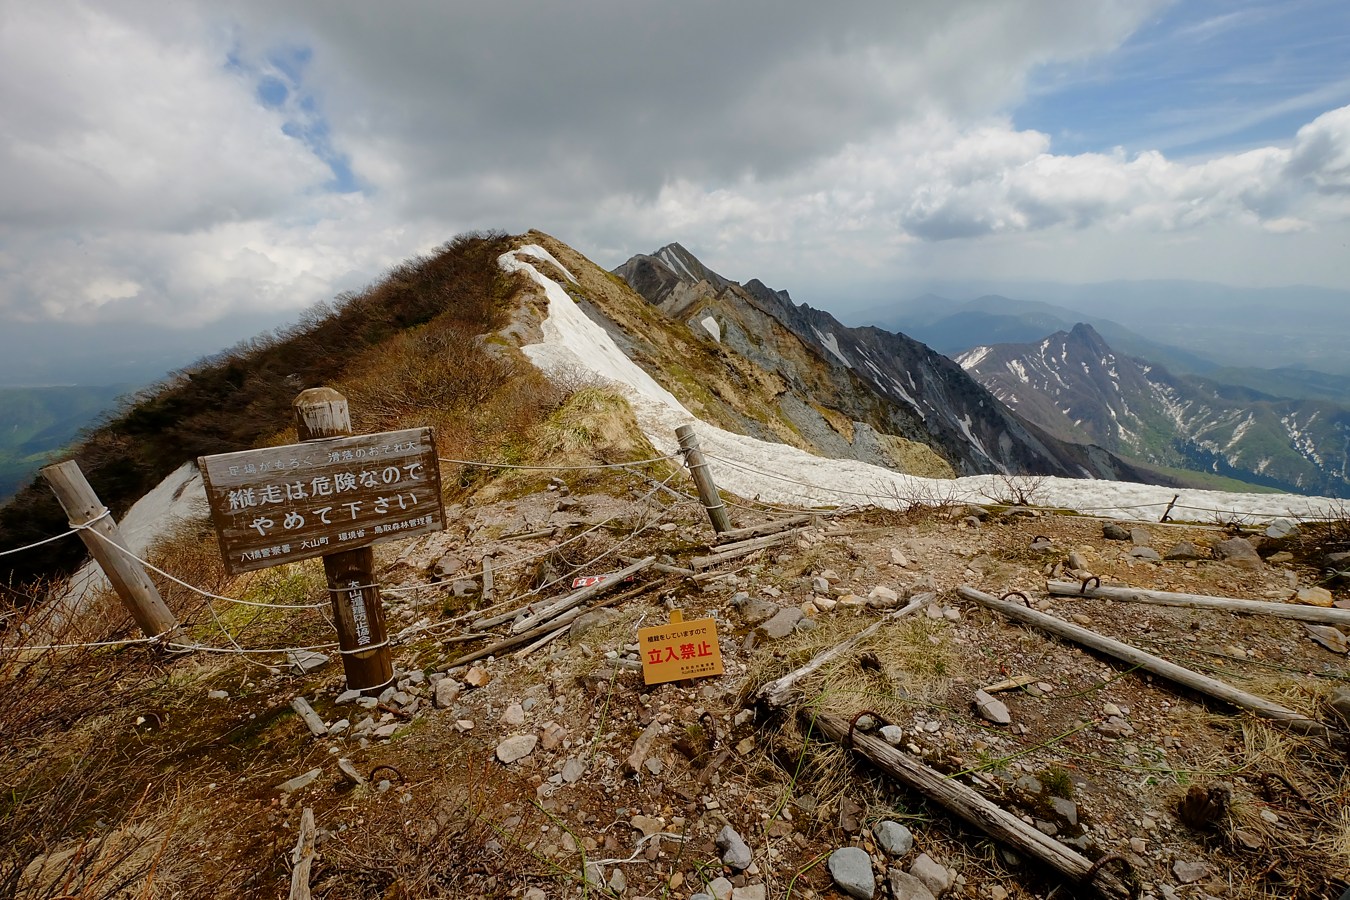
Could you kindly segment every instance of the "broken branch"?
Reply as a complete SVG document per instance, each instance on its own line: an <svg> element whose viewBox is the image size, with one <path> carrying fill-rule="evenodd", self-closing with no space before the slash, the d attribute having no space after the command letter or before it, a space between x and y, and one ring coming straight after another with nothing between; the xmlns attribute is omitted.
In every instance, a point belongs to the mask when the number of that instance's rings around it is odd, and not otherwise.
<svg viewBox="0 0 1350 900"><path fill-rule="evenodd" d="M1350 610L1318 607L1294 603L1279 603L1121 587L1094 587L1085 589L1079 582L1049 582L1047 588L1051 595L1095 598L1197 609L1218 609L1241 614L1260 615L1331 624L1350 624Z"/></svg>

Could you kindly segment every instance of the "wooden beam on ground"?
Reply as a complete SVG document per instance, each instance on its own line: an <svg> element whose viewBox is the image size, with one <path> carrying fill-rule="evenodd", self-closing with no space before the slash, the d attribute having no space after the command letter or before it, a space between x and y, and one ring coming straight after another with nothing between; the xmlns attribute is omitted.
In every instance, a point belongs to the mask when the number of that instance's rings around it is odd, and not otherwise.
<svg viewBox="0 0 1350 900"><path fill-rule="evenodd" d="M649 567L655 562L655 557L645 557L637 562L613 574L600 583L583 588L537 611L532 615L514 623L511 628L512 633L519 634L553 618L620 584L624 579Z"/></svg>
<svg viewBox="0 0 1350 900"><path fill-rule="evenodd" d="M293 710L299 715L313 735L317 737L324 737L328 735L328 728L305 698L301 697L294 697L290 704Z"/></svg>
<svg viewBox="0 0 1350 900"><path fill-rule="evenodd" d="M302 813L297 844L292 853L292 861L293 867L290 887L289 900L311 900L312 895L309 884L311 869L315 854L316 825L312 808L305 807Z"/></svg>
<svg viewBox="0 0 1350 900"><path fill-rule="evenodd" d="M751 538L772 534L799 526L811 524L815 517L811 515L800 515L769 522L758 525L734 529L718 534L715 540L719 545L732 543Z"/></svg>
<svg viewBox="0 0 1350 900"><path fill-rule="evenodd" d="M1101 652L1198 692L1281 723L1300 733L1330 738L1340 737L1339 733L1316 721L1267 699L1236 688L1226 683L1190 670L1093 631L1017 604L999 599L967 586L957 589L961 596L1013 619L1036 626L1054 635Z"/></svg>
<svg viewBox="0 0 1350 900"><path fill-rule="evenodd" d="M935 593L924 593L915 596L906 606L888 614L882 619L850 638L818 654L803 666L760 688L754 695L754 701L770 709L776 709L784 705L791 696L795 685L833 660L849 652L881 629L885 624L903 617L925 606L937 597Z"/></svg>
<svg viewBox="0 0 1350 900"><path fill-rule="evenodd" d="M1075 883L1111 900L1121 900L1131 896L1129 888L1107 869L1097 870L1092 861L1033 827L990 801L974 790L932 769L900 750L871 735L856 732L850 737L850 722L841 716L804 707L799 713L800 724L811 733L819 733L856 751L878 768L1020 854L1049 866Z"/></svg>
<svg viewBox="0 0 1350 900"><path fill-rule="evenodd" d="M1079 582L1051 582L1047 584L1047 591L1055 596L1095 598L1124 602L1133 602L1196 609L1215 609L1246 615L1264 615L1281 618L1329 624L1350 625L1350 610L1320 607L1303 604L1242 600L1242 599L1109 586L1090 587L1085 590Z"/></svg>
<svg viewBox="0 0 1350 900"><path fill-rule="evenodd" d="M692 559L690 566L696 570L706 568L747 555L756 551L785 543L807 529L800 528L794 530L721 547L717 553Z"/></svg>
<svg viewBox="0 0 1350 900"><path fill-rule="evenodd" d="M553 619L519 635L513 635L487 647L462 656L450 663L448 667L453 668L517 647L551 631L562 625L564 621L569 624L586 611L612 606L645 592L660 582L652 581L631 590L591 605L587 608L574 608Z"/></svg>

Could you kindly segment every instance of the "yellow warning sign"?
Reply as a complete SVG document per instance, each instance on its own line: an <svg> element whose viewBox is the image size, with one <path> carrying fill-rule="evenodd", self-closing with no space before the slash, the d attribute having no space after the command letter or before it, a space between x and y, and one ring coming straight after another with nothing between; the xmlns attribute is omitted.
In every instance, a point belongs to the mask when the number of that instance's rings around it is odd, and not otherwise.
<svg viewBox="0 0 1350 900"><path fill-rule="evenodd" d="M639 629L638 635L642 656L644 682L649 685L689 678L698 678L723 674L723 661L717 637L715 620L711 618L684 621L681 611L672 611L669 624Z"/></svg>

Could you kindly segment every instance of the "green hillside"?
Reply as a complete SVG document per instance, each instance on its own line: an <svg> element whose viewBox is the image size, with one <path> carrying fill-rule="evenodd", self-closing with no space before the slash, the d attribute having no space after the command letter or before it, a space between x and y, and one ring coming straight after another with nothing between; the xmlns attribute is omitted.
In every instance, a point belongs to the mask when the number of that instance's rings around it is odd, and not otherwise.
<svg viewBox="0 0 1350 900"><path fill-rule="evenodd" d="M50 458L73 442L80 432L113 406L118 397L129 393L137 387L129 384L91 386L0 387L0 502L9 498Z"/></svg>

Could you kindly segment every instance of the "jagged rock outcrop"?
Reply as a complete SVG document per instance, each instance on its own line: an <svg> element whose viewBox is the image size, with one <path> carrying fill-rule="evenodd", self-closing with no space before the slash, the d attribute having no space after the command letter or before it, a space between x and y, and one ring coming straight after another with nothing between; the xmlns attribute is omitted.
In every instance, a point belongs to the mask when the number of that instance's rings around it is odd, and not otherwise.
<svg viewBox="0 0 1350 900"><path fill-rule="evenodd" d="M850 328L825 311L794 303L786 291L775 291L756 279L740 285L708 269L683 247L672 243L653 254L635 256L614 271L652 304L782 380L784 388L775 398L776 412L822 453L902 467L874 449L897 439L913 445L927 445L949 462L955 474L1006 472L1149 481L1157 478L1132 466L1100 448L1065 441L1022 420L950 360L911 338L873 327Z"/></svg>

